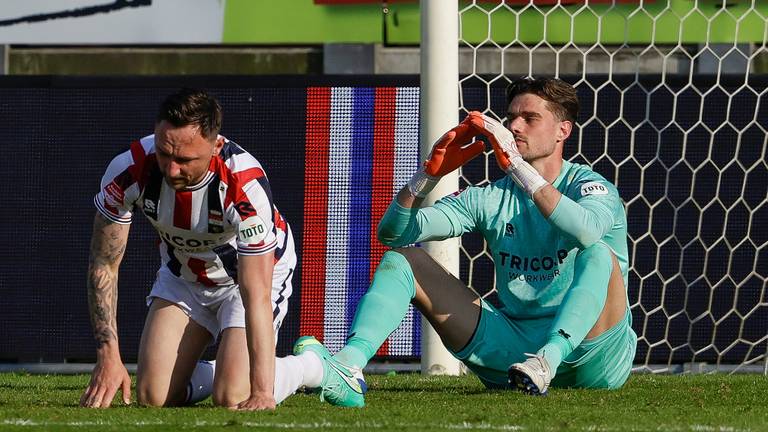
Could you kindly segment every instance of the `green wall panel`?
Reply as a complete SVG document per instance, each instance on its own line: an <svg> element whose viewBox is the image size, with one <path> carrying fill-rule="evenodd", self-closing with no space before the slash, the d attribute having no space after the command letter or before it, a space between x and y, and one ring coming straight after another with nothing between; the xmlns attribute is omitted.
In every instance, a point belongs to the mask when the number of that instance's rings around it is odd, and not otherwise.
<svg viewBox="0 0 768 432"><path fill-rule="evenodd" d="M578 44L592 44L598 41L604 44L647 44L651 42L659 44L698 43L706 40L715 43L752 42L762 43L767 32L768 1L764 1L752 8L748 1L738 1L723 10L721 2L710 0L659 0L642 7L631 4L547 7L514 7L510 9L491 4L468 8L462 15L463 36L466 41L475 45L491 39L502 45L513 42L534 45L544 41L557 46L573 41ZM224 34L224 43L287 44L319 44L332 42L367 43L385 43L395 45L416 45L421 40L418 3L389 4L389 13L384 17L379 4L331 6L314 4L313 0L270 1L266 0L228 0L226 4Z"/></svg>
<svg viewBox="0 0 768 432"><path fill-rule="evenodd" d="M313 0L287 0L283 1L257 0L227 0L225 12L223 43L260 44L317 44L338 42L361 43L373 43L381 41L383 23L380 5L327 6L314 4Z"/></svg>

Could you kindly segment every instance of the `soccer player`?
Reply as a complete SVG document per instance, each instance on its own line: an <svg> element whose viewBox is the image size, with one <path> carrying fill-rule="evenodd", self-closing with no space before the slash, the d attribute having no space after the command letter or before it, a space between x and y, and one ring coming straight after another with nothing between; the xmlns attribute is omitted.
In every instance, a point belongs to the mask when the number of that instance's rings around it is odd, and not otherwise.
<svg viewBox="0 0 768 432"><path fill-rule="evenodd" d="M167 97L159 108L154 134L133 142L128 150L113 159L101 181L101 189L94 199L96 207L87 281L90 314L97 346L97 361L90 382L80 401L83 407L108 407L120 387L124 403L130 403L130 379L119 352L116 312L118 268L124 253L133 212L141 211L158 231L161 266L147 300L149 309L140 344L137 368L138 403L151 406L181 405L203 399L212 393L214 404L239 409L271 409L302 385L319 384L323 367L316 355L275 358L276 335L287 310L296 258L290 226L273 203L269 182L260 163L235 143L218 134L223 118L218 100L201 90L183 89ZM218 336L220 340L215 365L198 361L206 347Z"/></svg>
<svg viewBox="0 0 768 432"><path fill-rule="evenodd" d="M293 352L315 351L328 365L320 391L327 401L339 405L364 406L364 387L349 378L366 364L406 314L408 303L413 303L431 323L448 349L490 388L514 388L528 394L544 395L550 386L615 389L623 385L630 372L636 346L626 294L628 263L626 214L616 187L586 166L563 160L563 144L570 136L579 111L576 89L559 79L518 79L507 88L507 127L475 111L437 142L423 167L398 194L379 223L378 238L393 249L384 254L369 289L358 305L346 346L333 356L311 335L298 340ZM495 265L495 280L501 307L493 307L447 271L414 243L456 237L471 231L482 233ZM488 186L472 187L442 199L430 207L420 208L423 198L441 178L481 153L485 145L471 137L484 134L490 142L499 167L508 175ZM341 384L346 385L346 391L325 392Z"/></svg>

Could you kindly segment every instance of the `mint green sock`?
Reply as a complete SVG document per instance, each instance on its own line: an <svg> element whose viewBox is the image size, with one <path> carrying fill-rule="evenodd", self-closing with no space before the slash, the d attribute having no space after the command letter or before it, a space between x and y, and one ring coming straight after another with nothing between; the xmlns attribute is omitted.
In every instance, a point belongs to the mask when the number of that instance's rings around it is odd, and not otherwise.
<svg viewBox="0 0 768 432"><path fill-rule="evenodd" d="M551 328L548 341L537 353L545 358L554 374L561 362L581 343L597 321L605 305L609 281L613 266L611 250L603 243L597 243L577 253L575 261L574 279L559 308Z"/></svg>
<svg viewBox="0 0 768 432"><path fill-rule="evenodd" d="M392 251L386 251L376 270L370 287L359 303L350 330L350 335L346 344L334 357L342 363L362 368L366 365L386 339L400 324L405 317L411 300L415 297L415 287L414 276L410 264L402 254Z"/></svg>

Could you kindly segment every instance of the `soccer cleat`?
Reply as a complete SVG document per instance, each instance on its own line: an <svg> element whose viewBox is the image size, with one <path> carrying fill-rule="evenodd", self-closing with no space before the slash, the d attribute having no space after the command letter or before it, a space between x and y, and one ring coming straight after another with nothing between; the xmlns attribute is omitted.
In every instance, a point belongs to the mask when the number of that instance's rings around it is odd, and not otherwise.
<svg viewBox="0 0 768 432"><path fill-rule="evenodd" d="M323 378L320 386L312 391L319 392L321 401L326 401L333 405L348 407L364 407L364 395L367 389L361 369L348 366L334 359L325 346L312 336L305 336L298 339L294 345L293 350L293 355L299 355L308 350L314 352L320 359L323 365Z"/></svg>
<svg viewBox="0 0 768 432"><path fill-rule="evenodd" d="M529 358L523 362L511 365L508 371L509 377L509 385L513 388L530 395L545 396L552 378L549 365L545 358L541 356L525 353Z"/></svg>

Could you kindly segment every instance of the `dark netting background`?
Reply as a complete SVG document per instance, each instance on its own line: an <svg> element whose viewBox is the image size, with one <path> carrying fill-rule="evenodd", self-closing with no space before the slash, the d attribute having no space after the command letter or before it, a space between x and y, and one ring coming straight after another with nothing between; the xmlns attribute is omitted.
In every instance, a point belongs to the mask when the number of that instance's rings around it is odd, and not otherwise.
<svg viewBox="0 0 768 432"><path fill-rule="evenodd" d="M661 83L658 77L613 76L610 83L607 76L589 76L577 85L581 108L577 126L565 146L565 159L588 164L616 185L627 206L630 259L629 292L634 328L639 337L636 364L662 364L698 361L742 364L767 353L765 337L768 332L768 282L768 166L765 162L768 124L767 76L750 75L748 85L741 79L694 77L692 87L686 77ZM492 290L493 264L479 234L462 237L461 273L467 282L497 305L498 299ZM469 110L488 106L500 119L506 115L505 80L496 80L490 86L475 77L462 82L463 106ZM486 182L495 180L502 176L491 153L485 160L479 157L463 168L461 184ZM568 82L577 83L581 77L563 77Z"/></svg>
<svg viewBox="0 0 768 432"><path fill-rule="evenodd" d="M767 77L750 76L749 86L720 79L720 88L701 99L714 82L694 77L695 89L673 81L657 88L656 83L614 76L612 83L601 87L605 77L588 77L594 89L582 82L578 87L583 108L565 157L594 164L595 169L617 185L628 207L631 270L629 290L635 329L640 337L636 363L657 363L718 360L739 363L767 352L766 342L754 343L767 335L768 317L765 295L768 272L768 204L768 167L765 160L768 107L764 98ZM109 159L127 148L130 141L151 133L156 107L165 95L182 84L204 87L219 97L224 108L223 134L254 153L267 170L277 205L292 226L301 260L306 87L320 85L413 85L415 77L343 79L333 78L145 78L124 80L0 77L0 138L8 150L0 162L0 234L5 241L0 249L0 312L5 324L0 336L0 361L94 361L95 350L88 315L85 282L93 208L92 200ZM118 316L121 346L125 362L134 362L146 309L144 300L159 262L150 225L140 216L135 219L120 276ZM465 280L472 273L471 285L483 294L491 290L492 266L479 237L465 236L460 269ZM296 273L288 318L281 329L278 354L286 354L297 335L301 274ZM463 170L463 182L478 183L501 176L492 156L475 160ZM486 83L464 82L463 106L487 107ZM490 107L498 114L505 113L504 87L492 85ZM675 105L672 92L680 92ZM664 130L659 135L650 125Z"/></svg>

